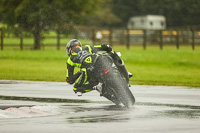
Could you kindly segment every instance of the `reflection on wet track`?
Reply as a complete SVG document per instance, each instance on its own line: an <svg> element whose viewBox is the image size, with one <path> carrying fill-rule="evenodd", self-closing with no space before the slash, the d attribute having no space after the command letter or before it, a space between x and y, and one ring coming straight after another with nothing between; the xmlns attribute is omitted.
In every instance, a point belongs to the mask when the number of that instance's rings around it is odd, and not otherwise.
<svg viewBox="0 0 200 133"><path fill-rule="evenodd" d="M200 117L200 110L198 106L196 109L185 108L178 106L173 105L173 107L169 107L168 105L164 106L165 105L159 106L152 106L152 104L148 105L150 104L143 103L143 105L137 105L137 103L134 107L127 109L121 106L102 106L101 108L97 108L87 107L89 108L77 107L74 112L78 113L81 112L80 115L76 114L76 115L72 117L67 117L67 122L72 123L86 123L111 122L130 122L135 120L144 119L166 118L172 118L191 119L199 119Z"/></svg>
<svg viewBox="0 0 200 133"><path fill-rule="evenodd" d="M73 103L71 102L60 105L63 101L59 102L61 103L58 102L53 105L45 105L35 106L37 105L14 106L8 107L10 106L0 106L0 119L7 118L12 118L35 117L41 117L53 115L65 115L68 117L66 118L68 123L81 123L104 122L120 122L131 121L131 119L140 119L138 118L146 119L160 117L175 118L196 119L200 118L200 106L196 106L173 104L169 104L147 103L142 103L140 102L136 103L136 105L131 108L126 108L122 106L113 105L112 103L108 103L88 102L85 101L84 103L79 102ZM70 100L68 101L72 101L74 100ZM42 102L45 102L45 98L44 101ZM39 100L42 101L42 99Z"/></svg>

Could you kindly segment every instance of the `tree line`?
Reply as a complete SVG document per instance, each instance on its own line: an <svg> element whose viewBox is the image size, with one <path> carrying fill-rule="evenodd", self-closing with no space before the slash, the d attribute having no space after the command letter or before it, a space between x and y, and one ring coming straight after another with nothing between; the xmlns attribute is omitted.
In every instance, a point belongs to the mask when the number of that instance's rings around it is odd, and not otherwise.
<svg viewBox="0 0 200 133"><path fill-rule="evenodd" d="M157 15L165 15L167 22L167 28L173 27L186 28L184 27L196 28L196 29L200 28L200 7L200 0L0 0L0 23L7 24L9 29L15 28L32 33L34 37L34 49L40 49L40 35L42 31L55 30L58 34L62 33L69 34L77 31L73 29L75 25L81 25L91 27L110 27L125 28L130 17L141 15L146 15L150 14Z"/></svg>
<svg viewBox="0 0 200 133"><path fill-rule="evenodd" d="M54 30L58 32L69 32L70 30L73 26L73 22L80 23L83 17L83 16L88 15L92 13L101 5L102 1L103 0L1 0L0 3L0 11L1 21L4 23L8 24L8 26L20 28L23 31L31 32L33 34L34 38L34 49L40 49L40 35L42 31L49 30Z"/></svg>

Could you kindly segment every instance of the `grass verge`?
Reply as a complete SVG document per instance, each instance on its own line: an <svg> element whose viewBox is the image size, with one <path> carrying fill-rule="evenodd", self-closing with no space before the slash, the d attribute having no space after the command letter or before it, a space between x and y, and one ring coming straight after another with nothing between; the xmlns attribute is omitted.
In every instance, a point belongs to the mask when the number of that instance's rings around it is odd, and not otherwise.
<svg viewBox="0 0 200 133"><path fill-rule="evenodd" d="M200 51L200 47L196 47L194 51L188 46L183 46L178 50L173 46L164 46L164 50L159 50L158 46L148 46L146 51L140 47L133 46L128 50L123 46L113 46L115 51L120 51L127 68L134 75L129 82L132 84L158 85L189 86L196 86L200 87ZM38 51L32 50L22 50L24 51L10 49L6 49L0 52L0 79L19 80L47 81L54 81L65 82L66 62L67 56L64 48L58 51L52 48Z"/></svg>

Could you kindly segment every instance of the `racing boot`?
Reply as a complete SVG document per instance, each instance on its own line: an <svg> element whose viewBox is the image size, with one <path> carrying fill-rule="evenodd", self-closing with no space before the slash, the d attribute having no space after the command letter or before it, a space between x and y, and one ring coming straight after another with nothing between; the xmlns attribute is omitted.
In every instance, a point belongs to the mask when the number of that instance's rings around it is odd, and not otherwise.
<svg viewBox="0 0 200 133"><path fill-rule="evenodd" d="M77 92L77 96L82 96L84 94L81 92Z"/></svg>
<svg viewBox="0 0 200 133"><path fill-rule="evenodd" d="M128 72L129 79L130 78L134 75L132 73Z"/></svg>
<svg viewBox="0 0 200 133"><path fill-rule="evenodd" d="M129 72L128 71L129 80L132 76L133 78L133 74ZM131 87L130 83L129 86L130 87Z"/></svg>
<svg viewBox="0 0 200 133"><path fill-rule="evenodd" d="M85 93L92 91L92 89L88 89L87 90L86 85L82 85L81 87L74 88L74 92L79 96L82 96L84 92ZM91 86L91 88L92 88L92 87Z"/></svg>

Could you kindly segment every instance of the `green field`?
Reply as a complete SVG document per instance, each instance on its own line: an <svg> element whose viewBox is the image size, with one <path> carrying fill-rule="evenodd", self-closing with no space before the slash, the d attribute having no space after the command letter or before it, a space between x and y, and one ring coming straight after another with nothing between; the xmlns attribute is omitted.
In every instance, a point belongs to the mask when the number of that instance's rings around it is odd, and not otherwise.
<svg viewBox="0 0 200 133"><path fill-rule="evenodd" d="M114 51L120 51L122 55L122 58L126 64L128 70L135 75L131 79L131 84L160 85L195 86L200 87L200 48L199 46L193 51L191 47L187 46L181 46L179 50L176 49L175 46L164 46L164 50L159 50L159 46L147 46L147 49L145 50L140 46L136 46L132 47L128 50L123 46L114 46ZM54 81L65 82L66 63L67 55L65 52L64 46L62 49L57 52L56 48L51 48L43 50L25 50L21 51L18 49L5 48L3 51L0 51L0 79L22 80L45 81Z"/></svg>

